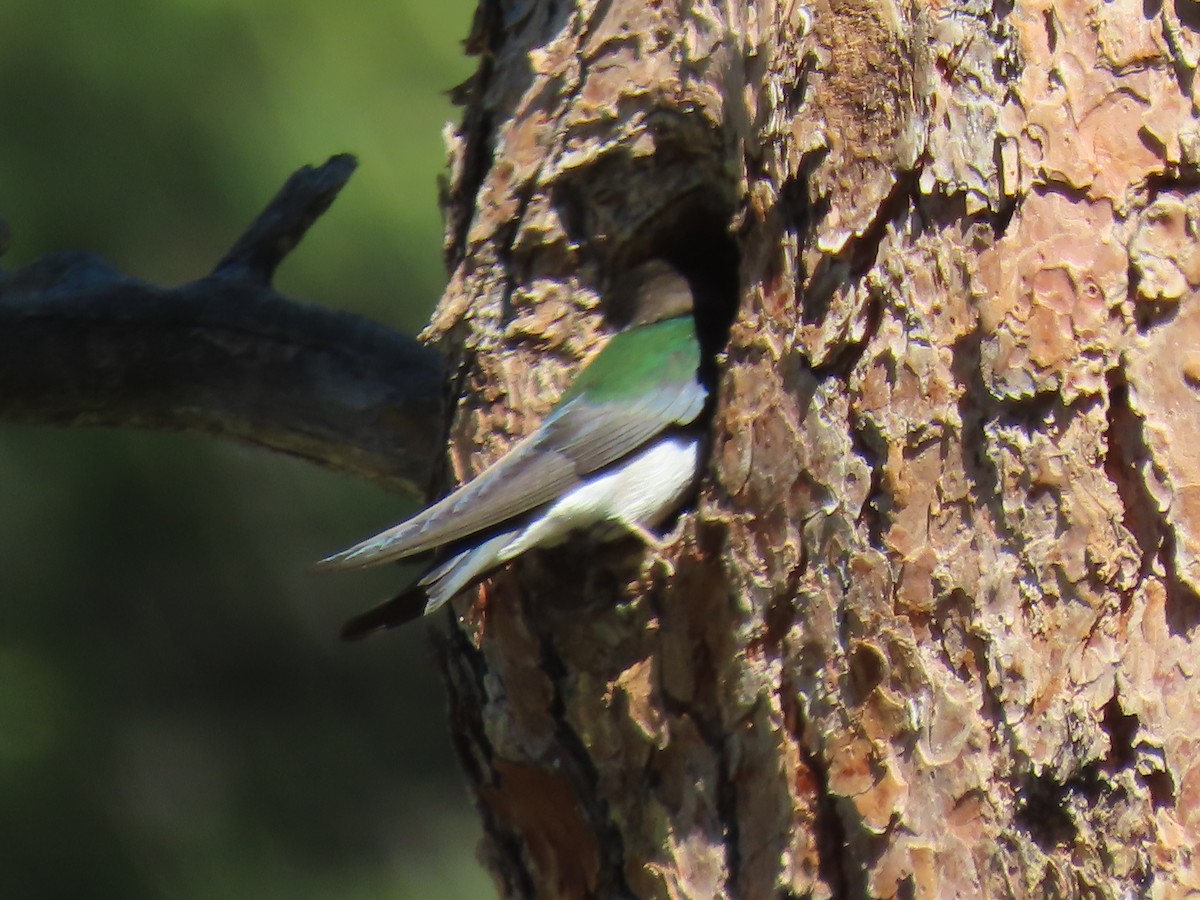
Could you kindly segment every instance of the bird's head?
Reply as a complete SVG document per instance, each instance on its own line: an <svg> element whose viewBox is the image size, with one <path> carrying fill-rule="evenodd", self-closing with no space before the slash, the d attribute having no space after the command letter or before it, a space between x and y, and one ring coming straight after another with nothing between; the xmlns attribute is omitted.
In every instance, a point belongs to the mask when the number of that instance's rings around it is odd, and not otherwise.
<svg viewBox="0 0 1200 900"><path fill-rule="evenodd" d="M691 314L693 307L693 294L688 282L673 266L661 259L652 259L628 270L616 278L607 298L608 319L620 328L636 327Z"/></svg>

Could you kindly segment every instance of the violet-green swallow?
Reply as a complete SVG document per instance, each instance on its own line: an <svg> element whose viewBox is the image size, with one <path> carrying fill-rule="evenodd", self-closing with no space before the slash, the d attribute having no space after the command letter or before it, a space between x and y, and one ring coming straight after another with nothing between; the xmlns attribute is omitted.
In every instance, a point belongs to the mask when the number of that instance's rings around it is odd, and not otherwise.
<svg viewBox="0 0 1200 900"><path fill-rule="evenodd" d="M687 281L664 261L654 260L629 271L611 294L616 317L627 323L580 373L540 427L474 479L406 521L320 562L318 567L344 569L375 565L442 548L445 555L415 585L390 601L348 622L342 634L350 639L430 613L484 574L530 549L560 543L573 532L586 531L602 541L633 534L657 546L652 530L679 506L695 480L701 464L702 435L695 425L708 396L699 376L701 352L692 315L693 297Z"/></svg>

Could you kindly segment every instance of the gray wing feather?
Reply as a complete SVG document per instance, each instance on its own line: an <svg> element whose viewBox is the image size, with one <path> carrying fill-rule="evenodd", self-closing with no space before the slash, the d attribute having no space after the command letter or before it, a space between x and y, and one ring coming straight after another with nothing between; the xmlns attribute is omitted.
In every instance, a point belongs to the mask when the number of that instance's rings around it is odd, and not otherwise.
<svg viewBox="0 0 1200 900"><path fill-rule="evenodd" d="M635 404L625 401L594 405L581 396L558 408L536 433L526 438L482 474L412 518L318 563L320 568L354 568L373 565L418 554L492 526L555 499L581 482L582 478L629 453L671 424L688 424L696 418L704 404L707 391L694 379L658 387L640 396Z"/></svg>
<svg viewBox="0 0 1200 900"><path fill-rule="evenodd" d="M697 381L684 384L672 384L644 394L634 403L624 402L607 406L591 406L578 415L569 415L565 407L562 416L556 417L545 426L550 443L574 460L578 473L586 474L601 468L632 451L668 426L691 424L703 408L707 392Z"/></svg>
<svg viewBox="0 0 1200 900"><path fill-rule="evenodd" d="M424 609L426 615L436 610L478 577L497 565L499 552L521 532L517 529L496 534L481 544L458 553L423 576L418 584L426 589L428 600Z"/></svg>

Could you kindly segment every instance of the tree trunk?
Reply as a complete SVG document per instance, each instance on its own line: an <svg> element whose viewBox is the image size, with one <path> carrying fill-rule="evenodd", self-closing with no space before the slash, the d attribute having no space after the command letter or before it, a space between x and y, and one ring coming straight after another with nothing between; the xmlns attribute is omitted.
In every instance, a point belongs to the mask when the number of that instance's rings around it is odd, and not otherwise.
<svg viewBox="0 0 1200 900"><path fill-rule="evenodd" d="M1200 888L1200 695L1195 661L1200 622L1200 300L1199 142L1191 95L1200 21L1189 3L895 5L875 0L521 3L484 0L469 45L482 62L467 86L446 198L453 279L429 330L457 359L459 403L449 438L455 477L469 477L535 425L599 335L596 290L608 273L646 255L673 254L717 282L735 278L738 312L722 363L710 469L697 504L672 535L673 575L629 545L545 552L503 571L442 621L440 633L456 738L487 830L484 855L504 896L565 897L1175 895Z"/></svg>

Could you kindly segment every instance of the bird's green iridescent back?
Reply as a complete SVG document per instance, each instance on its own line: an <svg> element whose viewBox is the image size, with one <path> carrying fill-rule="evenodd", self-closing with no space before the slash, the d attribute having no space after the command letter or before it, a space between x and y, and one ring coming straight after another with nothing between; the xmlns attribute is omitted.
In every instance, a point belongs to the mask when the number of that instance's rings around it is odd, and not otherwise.
<svg viewBox="0 0 1200 900"><path fill-rule="evenodd" d="M696 381L700 360L700 348L693 319L689 314L617 333L588 366L583 369L556 406L556 410L577 398L586 395L587 402L598 404L617 401L660 385Z"/></svg>

